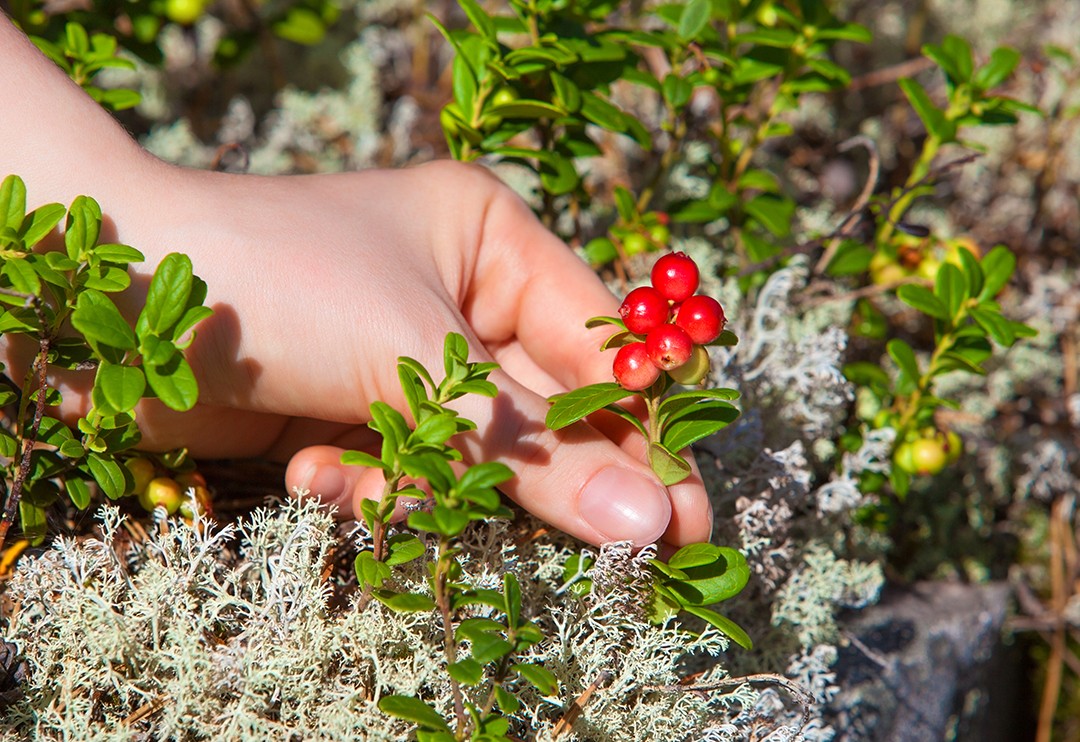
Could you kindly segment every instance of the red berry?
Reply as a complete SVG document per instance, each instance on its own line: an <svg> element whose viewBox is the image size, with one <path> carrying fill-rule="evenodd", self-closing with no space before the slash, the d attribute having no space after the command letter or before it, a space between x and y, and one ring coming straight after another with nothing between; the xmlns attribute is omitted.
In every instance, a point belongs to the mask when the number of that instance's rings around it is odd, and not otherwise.
<svg viewBox="0 0 1080 742"><path fill-rule="evenodd" d="M663 256L654 264L651 274L652 285L666 298L675 302L681 302L692 296L697 289L699 282L699 272L695 262L684 253L679 252Z"/></svg>
<svg viewBox="0 0 1080 742"><path fill-rule="evenodd" d="M704 295L696 295L687 299L678 307L675 320L675 324L685 330L693 342L697 344L705 344L711 342L717 338L723 330L726 320L722 307L714 298Z"/></svg>
<svg viewBox="0 0 1080 742"><path fill-rule="evenodd" d="M613 371L616 382L625 389L632 391L638 391L646 389L656 381L660 374L660 369L650 360L645 342L634 342L620 348L613 363Z"/></svg>
<svg viewBox="0 0 1080 742"><path fill-rule="evenodd" d="M693 350L693 342L690 337L683 329L672 324L664 324L649 332L645 342L649 357L656 366L665 371L669 371L683 365L688 361Z"/></svg>
<svg viewBox="0 0 1080 742"><path fill-rule="evenodd" d="M640 287L631 291L625 298L619 309L619 313L630 332L645 335L656 327L667 322L670 315L670 309L668 301L656 289L649 287Z"/></svg>

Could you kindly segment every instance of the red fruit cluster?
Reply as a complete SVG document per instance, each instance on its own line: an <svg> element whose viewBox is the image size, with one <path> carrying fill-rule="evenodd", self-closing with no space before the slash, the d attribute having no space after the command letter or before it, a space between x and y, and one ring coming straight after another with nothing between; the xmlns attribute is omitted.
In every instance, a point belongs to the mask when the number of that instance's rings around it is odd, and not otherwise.
<svg viewBox="0 0 1080 742"><path fill-rule="evenodd" d="M682 252L664 255L655 263L651 275L652 286L634 289L627 295L618 311L629 332L644 338L621 347L614 361L613 370L616 381L627 390L642 391L657 381L661 372L669 372L676 381L685 384L697 384L708 373L708 357L703 348L697 347L714 341L723 330L726 321L721 305L711 297L695 294L699 284L699 271L694 260Z"/></svg>

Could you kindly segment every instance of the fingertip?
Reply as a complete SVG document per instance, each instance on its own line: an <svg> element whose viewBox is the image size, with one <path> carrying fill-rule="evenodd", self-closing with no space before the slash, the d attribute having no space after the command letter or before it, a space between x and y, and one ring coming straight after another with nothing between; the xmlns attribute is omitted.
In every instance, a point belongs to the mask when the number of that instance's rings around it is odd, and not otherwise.
<svg viewBox="0 0 1080 742"><path fill-rule="evenodd" d="M333 446L322 445L306 447L294 454L287 465L285 476L286 487L290 494L299 497L317 497L324 505L337 507L338 518L346 519L354 517L355 494L367 471L355 466L348 466L341 463L342 448Z"/></svg>

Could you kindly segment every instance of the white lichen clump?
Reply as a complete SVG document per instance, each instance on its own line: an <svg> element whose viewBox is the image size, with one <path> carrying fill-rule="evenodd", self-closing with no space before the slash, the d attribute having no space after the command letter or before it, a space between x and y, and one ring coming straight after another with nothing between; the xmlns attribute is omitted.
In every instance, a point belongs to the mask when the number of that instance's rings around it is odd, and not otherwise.
<svg viewBox="0 0 1080 742"><path fill-rule="evenodd" d="M337 539L332 518L311 499L258 510L234 526L170 521L141 543L131 543L116 507L102 508L98 537L79 541L61 539L38 558L21 560L7 590L15 608L6 633L20 644L30 670L24 699L6 710L0 729L3 738L80 739L182 738L187 739L405 739L409 726L380 712L376 704L386 693L416 694L451 717L452 701L445 671L440 620L435 612L393 613L374 600L360 611L355 605L331 608L331 584L323 575ZM567 739L610 740L683 739L703 729L749 697L734 684L723 693L706 696L672 689L681 680L680 661L692 655L714 658L703 682L727 677L715 659L728 648L728 640L712 628L692 635L673 623L653 627L632 604L640 595L644 558L617 544L603 549L589 576L604 588L583 599L563 589L561 564L571 552L565 542L515 546L504 523L479 524L465 541L464 580L495 588L504 570L516 573L523 587L525 609L548 637L526 657L554 672L561 683L558 697L543 698L529 685L519 690L524 706L513 718L517 729L530 738L549 739L568 706L591 684L597 688ZM405 589L425 590L420 568L404 574Z"/></svg>

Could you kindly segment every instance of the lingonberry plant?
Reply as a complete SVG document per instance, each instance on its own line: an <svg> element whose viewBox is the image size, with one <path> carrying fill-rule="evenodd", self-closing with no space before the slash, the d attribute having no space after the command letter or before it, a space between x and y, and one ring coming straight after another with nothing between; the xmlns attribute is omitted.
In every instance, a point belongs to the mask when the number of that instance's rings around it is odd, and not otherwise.
<svg viewBox="0 0 1080 742"><path fill-rule="evenodd" d="M24 536L40 541L45 536L46 512L64 494L79 509L85 509L92 499L91 483L111 499L147 491L157 481L153 503L176 509L160 487L164 483L152 479L154 468L134 462L142 456L130 454L140 439L134 407L144 398L155 398L174 410L189 410L196 403L199 387L183 352L194 339L194 327L213 312L203 305L207 285L193 273L187 256L174 253L165 257L150 280L145 302L133 329L108 295L125 291L131 282L126 266L145 259L139 251L126 245L99 242L103 213L94 199L80 195L67 210L61 204L47 204L27 213L27 194L23 180L11 174L0 183L0 334L26 336L37 348L31 367L17 381L7 376L0 379L0 403L8 410L0 430L3 475L3 513L0 519L0 546L17 514ZM51 375L52 368L93 374L92 406L72 429L51 412L63 401ZM64 250L39 251L42 242L65 217ZM163 464L179 465L186 458L183 453L158 458Z"/></svg>
<svg viewBox="0 0 1080 742"><path fill-rule="evenodd" d="M523 612L521 588L514 573L505 572L500 589L470 585L460 560L460 540L471 522L513 515L502 503L496 487L514 474L502 463L476 463L458 476L450 465L463 457L449 442L456 434L475 429L475 424L445 405L466 394L497 395L497 389L487 378L496 364L469 362L466 340L456 333L448 334L444 348L445 379L437 383L424 365L409 357L398 358L398 373L413 423L383 402L372 403L370 428L383 437L379 457L363 451L344 452L342 462L381 469L386 482L380 499L362 502L361 516L367 532L354 564L361 591L356 602L357 610L365 610L373 598L396 612L435 612L442 627L446 674L453 698L453 717L447 720L437 709L417 696L387 695L378 702L383 712L415 723L417 740L510 740L510 716L521 707L517 694L525 683L546 696L557 696L560 687L551 671L526 659L527 649L545 639L539 625ZM737 550L705 544L694 544L681 549L668 560L651 559L649 616L659 624L683 610L712 624L744 647L751 647L751 639L736 623L707 607L740 593L750 576L747 562ZM403 591L401 569L419 561L427 577L427 591ZM591 563L567 563L567 583L576 575L587 575ZM407 510L406 528L392 524L397 509ZM592 582L586 577L576 581L575 593L589 592ZM399 508L402 497L412 504Z"/></svg>
<svg viewBox="0 0 1080 742"><path fill-rule="evenodd" d="M546 420L548 427L557 431L603 409L612 412L636 427L648 439L650 465L665 484L674 484L688 477L691 469L679 452L693 443L726 427L738 416L738 410L729 402L739 396L733 389L688 390L664 398L674 383L694 387L707 377L710 365L705 345L735 345L737 338L723 327L726 321L721 304L711 297L695 294L700 279L696 263L682 252L661 256L652 272L652 286L637 287L627 295L619 309L620 317L593 317L586 322L587 327L615 326L616 330L601 346L601 350L619 348L613 363L614 382L597 383L554 397ZM643 401L647 417L644 423L631 411L615 403L634 395Z"/></svg>

